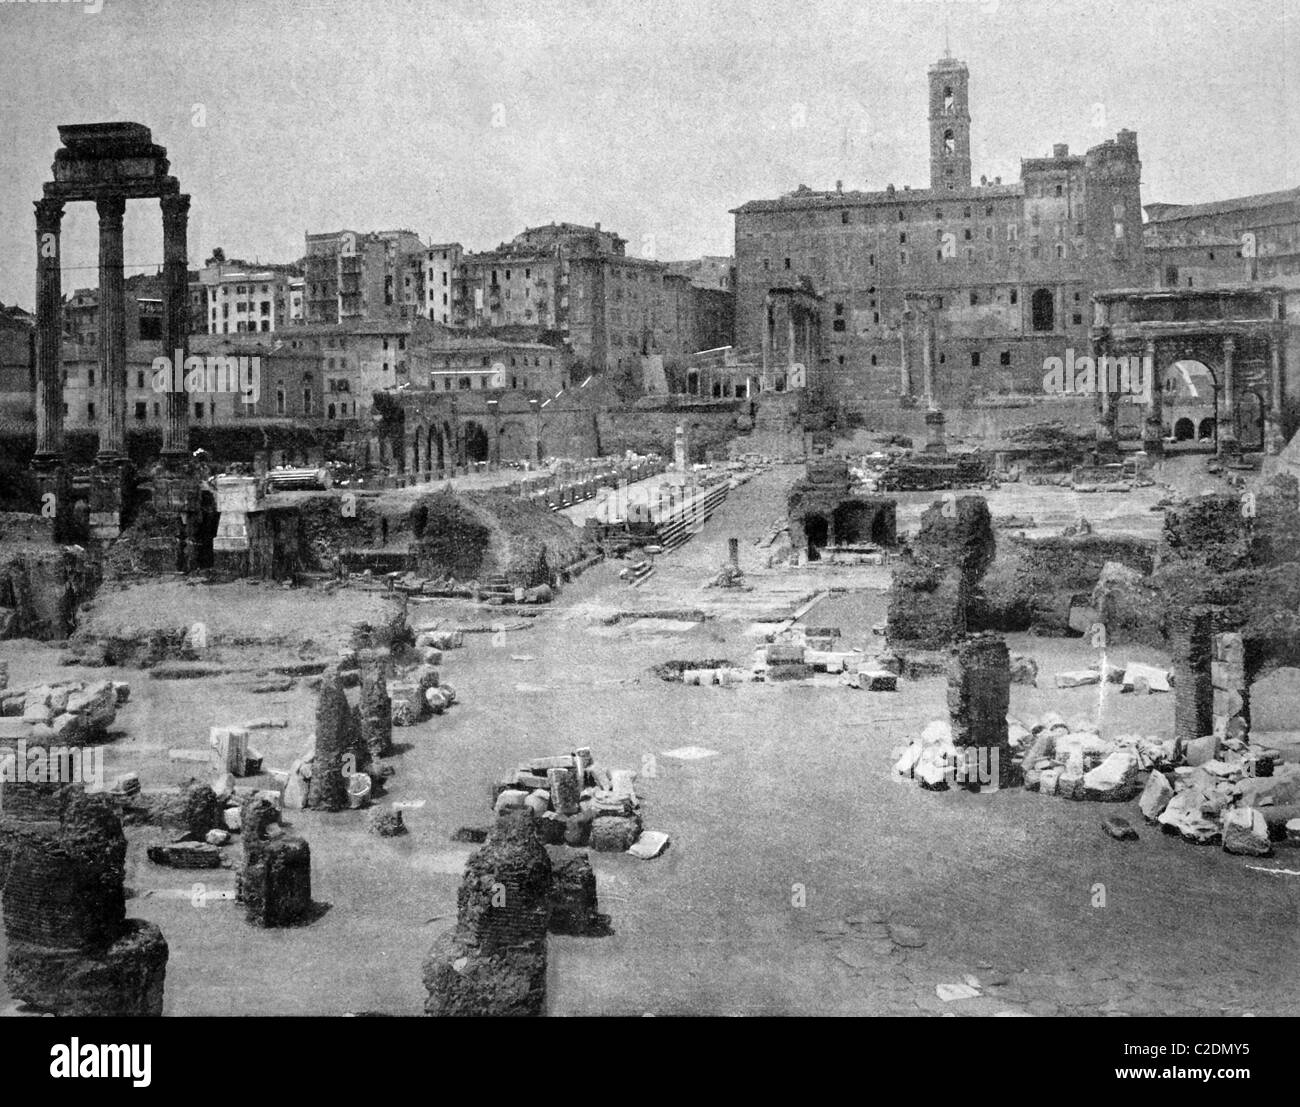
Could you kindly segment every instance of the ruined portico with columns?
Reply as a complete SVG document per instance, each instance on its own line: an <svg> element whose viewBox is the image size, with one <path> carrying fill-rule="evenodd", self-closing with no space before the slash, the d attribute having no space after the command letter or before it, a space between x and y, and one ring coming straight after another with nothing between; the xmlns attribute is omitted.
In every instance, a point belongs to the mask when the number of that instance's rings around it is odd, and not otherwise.
<svg viewBox="0 0 1300 1107"><path fill-rule="evenodd" d="M72 496L63 440L61 229L67 203L94 202L98 216L98 259L100 302L98 348L100 431L89 505L90 538L112 541L123 528L133 481L126 453L126 390L127 384L123 224L127 200L158 198L163 219L164 353L184 359L188 352L187 230L190 201L170 172L165 148L153 143L150 129L136 122L68 124L58 127L61 143L41 199L35 202L37 259L36 364L37 369L36 448L32 463L44 505L53 506L56 540L73 538ZM188 473L188 403L184 391L166 392L161 466L154 480L154 505L159 511L177 516L182 527L197 517L197 486Z"/></svg>

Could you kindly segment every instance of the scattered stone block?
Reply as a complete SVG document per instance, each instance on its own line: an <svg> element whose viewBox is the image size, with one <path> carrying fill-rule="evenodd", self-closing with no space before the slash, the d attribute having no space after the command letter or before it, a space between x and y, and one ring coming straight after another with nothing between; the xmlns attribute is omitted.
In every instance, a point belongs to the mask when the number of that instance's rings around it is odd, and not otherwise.
<svg viewBox="0 0 1300 1107"><path fill-rule="evenodd" d="M857 685L860 689L870 691L896 691L898 678L896 674L885 670L866 668L860 668L857 673Z"/></svg>
<svg viewBox="0 0 1300 1107"><path fill-rule="evenodd" d="M642 831L636 841L626 852L642 860L652 859L661 855L670 843L669 835L663 832L655 831Z"/></svg>
<svg viewBox="0 0 1300 1107"><path fill-rule="evenodd" d="M1172 692L1171 675L1168 670L1159 667L1138 662L1129 662L1123 672L1122 683L1125 690L1135 690L1139 681L1143 683L1148 692Z"/></svg>
<svg viewBox="0 0 1300 1107"><path fill-rule="evenodd" d="M1113 816L1103 820L1103 827L1110 836L1118 840L1137 840L1139 836L1136 830L1125 818Z"/></svg>
<svg viewBox="0 0 1300 1107"><path fill-rule="evenodd" d="M1204 815L1202 808L1214 798L1202 788L1193 786L1175 794L1157 820L1161 826L1178 833L1186 840L1202 844L1210 843L1219 837L1221 832L1217 821Z"/></svg>
<svg viewBox="0 0 1300 1107"><path fill-rule="evenodd" d="M525 807L529 793L513 788L499 792L494 805L494 810L498 815L510 808Z"/></svg>
<svg viewBox="0 0 1300 1107"><path fill-rule="evenodd" d="M1258 808L1233 808L1226 812L1223 821L1222 840L1223 848L1226 852L1250 856L1269 856L1273 852L1266 821Z"/></svg>
<svg viewBox="0 0 1300 1107"><path fill-rule="evenodd" d="M590 843L592 848L601 852L625 852L636 842L641 830L639 820L631 817L617 816L601 816L594 819L591 824Z"/></svg>
<svg viewBox="0 0 1300 1107"><path fill-rule="evenodd" d="M1099 684L1102 676L1098 670L1085 669L1061 672L1055 673L1055 686L1059 689L1065 689Z"/></svg>
<svg viewBox="0 0 1300 1107"><path fill-rule="evenodd" d="M205 838L205 842L210 845L220 847L228 844L231 839L231 834L228 830L214 828L208 832Z"/></svg>
<svg viewBox="0 0 1300 1107"><path fill-rule="evenodd" d="M1215 735L1210 734L1185 742L1183 749L1184 758L1187 765L1195 767L1204 765L1218 756L1219 740Z"/></svg>
<svg viewBox="0 0 1300 1107"><path fill-rule="evenodd" d="M194 869L216 868L220 866L221 856L217 846L202 842L182 842L165 845L153 845L147 847L146 854L149 860L156 864L177 868Z"/></svg>
<svg viewBox="0 0 1300 1107"><path fill-rule="evenodd" d="M423 719L426 708L423 692L416 683L408 681L389 681L386 688L391 704L391 721L393 726L403 727L416 725Z"/></svg>
<svg viewBox="0 0 1300 1107"><path fill-rule="evenodd" d="M1153 771L1149 776L1145 787L1139 799L1139 808L1142 814L1148 821L1155 822L1165 809L1174 795L1174 790L1164 773Z"/></svg>
<svg viewBox="0 0 1300 1107"><path fill-rule="evenodd" d="M1131 746L1115 750L1096 767L1086 773L1083 778L1084 799L1108 802L1117 802L1129 799L1135 794L1139 766L1136 752Z"/></svg>
<svg viewBox="0 0 1300 1107"><path fill-rule="evenodd" d="M547 770L548 789L552 806L559 814L567 816L578 812L581 796L581 784L578 772L571 765L567 767L554 767Z"/></svg>
<svg viewBox="0 0 1300 1107"><path fill-rule="evenodd" d="M369 832L380 837L394 837L403 835L408 832L404 823L402 810L391 807L381 807L372 808L369 819Z"/></svg>

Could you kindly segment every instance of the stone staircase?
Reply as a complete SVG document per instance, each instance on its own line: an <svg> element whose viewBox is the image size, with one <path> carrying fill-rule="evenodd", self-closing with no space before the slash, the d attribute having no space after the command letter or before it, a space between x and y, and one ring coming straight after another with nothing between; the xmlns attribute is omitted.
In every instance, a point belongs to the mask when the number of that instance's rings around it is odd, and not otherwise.
<svg viewBox="0 0 1300 1107"><path fill-rule="evenodd" d="M801 460L808 454L808 445L800 417L800 394L796 392L766 392L758 402L754 425L751 431L734 439L729 446L729 456L734 459L751 454L775 459Z"/></svg>

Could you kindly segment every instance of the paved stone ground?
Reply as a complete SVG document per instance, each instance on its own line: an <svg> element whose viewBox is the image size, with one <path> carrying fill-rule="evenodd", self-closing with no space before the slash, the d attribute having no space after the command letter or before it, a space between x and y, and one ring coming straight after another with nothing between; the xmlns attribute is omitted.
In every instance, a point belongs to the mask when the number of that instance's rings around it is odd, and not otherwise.
<svg viewBox="0 0 1300 1107"><path fill-rule="evenodd" d="M144 831L131 830L129 912L160 924L171 948L165 1008L169 1014L418 1013L423 999L419 960L454 911L457 881L469 849L448 841L456 826L487 823L487 782L525 757L590 744L604 764L641 769L648 827L671 833L672 847L655 862L594 853L602 908L613 917L612 937L551 939L549 1007L554 1014L1300 1014L1300 877L1263 870L1300 869L1300 850L1258 862L1167 838L1142 824L1135 805L1076 804L1011 790L994 795L927 793L889 778L894 751L930 719L945 715L943 679L906 683L895 695L858 692L834 683L705 689L661 682L648 669L666 658L750 655L756 612L777 617L829 583L858 590L832 595L809 615L864 643L884 613L886 575L877 570L765 570L753 542L767 531L798 468L765 473L734 494L695 540L664 558L644 589L617 580L618 562L595 567L525 630L467 636L467 648L448 653L442 674L462 700L445 716L394 734L400 746L388 799L424 803L404 812L410 836L383 840L366 835L363 813L294 813L293 822L312 844L314 895L330 909L309 928L275 932L253 931L231 899L233 872L174 873L143 860ZM138 769L147 786L185 778L187 766L164 760L168 746L203 745L209 725L271 714L287 716L290 727L256 734L268 766L286 766L309 739L313 697L303 686L268 697L232 680L152 681L144 673L56 668L57 650L3 642L14 685L53 675L108 675L133 682L108 770ZM1102 711L1105 725L1167 735L1173 723L1170 696L1097 698L1097 689L1053 690L1049 674L1093 660L1083 642L1011 636L1011 647L1040 661L1043 689L1012 688L1013 713ZM718 617L701 624L654 620L606 626L609 613L648 605L712 606ZM728 535L741 537L741 561L755 590L730 599L702 586L722 564ZM1078 511L1062 492L1031 488L994 512ZM1116 843L1099 826L1112 813L1139 826L1139 842ZM1148 517L1137 494L1114 498L1115 516ZM980 994L944 1001L935 988L965 982ZM691 745L713 753L691 761L667 755ZM422 605L460 622L466 609ZM1091 496L1083 512L1097 524L1102 513ZM1158 651L1133 651L1130 656L1161 663Z"/></svg>

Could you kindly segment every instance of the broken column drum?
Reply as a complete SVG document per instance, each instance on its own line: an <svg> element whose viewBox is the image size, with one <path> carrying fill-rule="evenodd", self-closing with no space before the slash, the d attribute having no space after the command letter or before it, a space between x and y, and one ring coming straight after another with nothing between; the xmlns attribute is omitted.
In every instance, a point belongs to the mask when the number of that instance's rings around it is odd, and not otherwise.
<svg viewBox="0 0 1300 1107"><path fill-rule="evenodd" d="M380 668L367 670L363 675L360 698L360 719L362 739L372 757L387 757L392 751L392 735L391 700L387 691L385 676Z"/></svg>
<svg viewBox="0 0 1300 1107"><path fill-rule="evenodd" d="M37 1008L63 1015L152 1016L161 1015L168 946L156 924L126 918L124 886L126 842L115 807L107 795L85 796L79 787L6 784L6 811L0 819L0 851L4 859L3 913L7 944L4 982L13 996Z"/></svg>
<svg viewBox="0 0 1300 1107"><path fill-rule="evenodd" d="M1174 733L1179 742L1184 743L1213 733L1214 721L1214 692L1212 676L1212 652L1213 610L1205 606L1180 607L1175 604L1169 615L1169 645L1174 675Z"/></svg>
<svg viewBox="0 0 1300 1107"><path fill-rule="evenodd" d="M242 862L237 878L237 897L244 905L247 922L257 926L268 927L291 926L309 919L312 911L310 850L307 841L294 836L267 837L269 828L278 823L279 816L273 804L265 798L256 797L244 805L241 816Z"/></svg>
<svg viewBox="0 0 1300 1107"><path fill-rule="evenodd" d="M344 776L345 756L352 754L352 709L347 700L338 672L331 669L323 675L318 697L316 717L316 744L308 799L310 807L330 811L336 811L347 806L347 783Z"/></svg>
<svg viewBox="0 0 1300 1107"><path fill-rule="evenodd" d="M1011 760L1007 719L1010 697L1010 656L1005 641L996 634L972 634L953 644L949 659L947 697L953 741L964 763L958 765L958 780L968 783L1005 783Z"/></svg>

